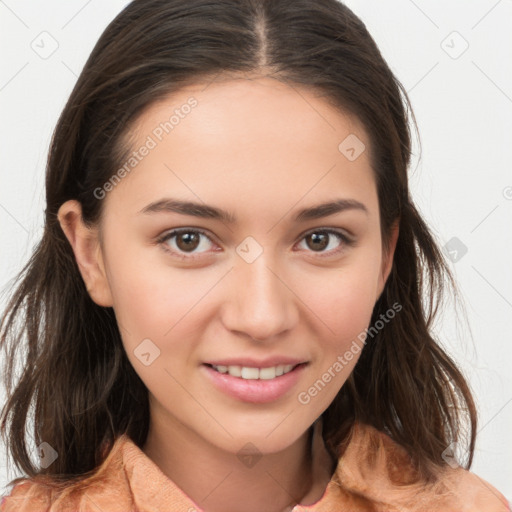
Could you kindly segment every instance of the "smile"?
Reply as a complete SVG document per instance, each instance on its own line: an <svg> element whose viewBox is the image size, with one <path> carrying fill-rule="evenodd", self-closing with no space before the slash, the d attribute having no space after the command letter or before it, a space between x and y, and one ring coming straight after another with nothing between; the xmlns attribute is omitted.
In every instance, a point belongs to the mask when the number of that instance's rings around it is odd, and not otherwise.
<svg viewBox="0 0 512 512"><path fill-rule="evenodd" d="M287 364L289 365L279 365L270 367L262 368L249 367L234 365L231 366L211 365L212 368L218 372L224 374L228 374L234 377L237 377L248 380L270 380L288 373L294 369L297 365Z"/></svg>
<svg viewBox="0 0 512 512"><path fill-rule="evenodd" d="M241 401L261 404L271 402L286 397L291 397L290 393L297 385L302 375L309 363L303 363L292 365L280 365L269 367L249 367L234 365L227 366L204 363L199 368L208 381L219 391Z"/></svg>

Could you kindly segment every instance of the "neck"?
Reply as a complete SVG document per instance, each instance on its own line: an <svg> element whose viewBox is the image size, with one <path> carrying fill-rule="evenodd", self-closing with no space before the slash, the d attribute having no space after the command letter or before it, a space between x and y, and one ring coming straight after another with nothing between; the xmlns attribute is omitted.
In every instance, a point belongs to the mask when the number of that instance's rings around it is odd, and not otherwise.
<svg viewBox="0 0 512 512"><path fill-rule="evenodd" d="M289 512L297 504L307 505L315 503L321 498L331 477L334 463L326 451L319 429L313 437L313 426L294 443L281 452L263 455L258 459L246 459L244 464L237 454L230 453L208 444L180 423L176 423L160 428L152 422L143 451L161 470L174 483L199 506L206 512Z"/></svg>

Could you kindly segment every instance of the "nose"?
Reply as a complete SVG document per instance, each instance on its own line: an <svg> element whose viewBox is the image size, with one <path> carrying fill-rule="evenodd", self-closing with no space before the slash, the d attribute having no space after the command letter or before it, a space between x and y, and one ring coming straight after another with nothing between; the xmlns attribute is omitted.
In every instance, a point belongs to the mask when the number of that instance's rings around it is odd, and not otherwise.
<svg viewBox="0 0 512 512"><path fill-rule="evenodd" d="M223 318L224 326L230 331L245 335L261 343L275 341L278 336L292 329L299 317L297 306L298 299L292 290L292 284L287 282L285 273L264 253L251 263L239 259L232 270L229 279L230 286L227 287L228 299L224 301Z"/></svg>

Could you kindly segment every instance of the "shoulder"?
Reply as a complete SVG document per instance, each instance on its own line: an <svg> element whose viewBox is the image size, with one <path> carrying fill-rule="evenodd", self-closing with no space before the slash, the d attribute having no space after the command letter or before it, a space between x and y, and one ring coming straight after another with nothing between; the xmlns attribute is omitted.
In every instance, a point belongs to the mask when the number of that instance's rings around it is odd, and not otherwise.
<svg viewBox="0 0 512 512"><path fill-rule="evenodd" d="M53 485L49 485L33 480L29 480L23 483L15 485L9 495L2 498L0 506L0 512L67 512L73 510L102 510L112 512L125 512L133 507L129 486L124 487L118 480L118 475L114 473L108 478L103 477L90 482L85 481L80 483L58 488Z"/></svg>
<svg viewBox="0 0 512 512"><path fill-rule="evenodd" d="M468 512L477 512L485 510L487 512L511 512L511 507L504 495L488 482L474 473L460 467L456 468L449 467L439 481L438 488L454 494L457 499L456 503L464 504L467 508Z"/></svg>
<svg viewBox="0 0 512 512"><path fill-rule="evenodd" d="M9 495L0 498L0 512L62 512L72 510L103 510L111 512L125 512L131 510L133 506L129 481L125 473L121 449L124 442L116 443L104 461L90 477L68 484L58 484L49 477L39 475L32 479L18 479L14 482L22 481L13 485Z"/></svg>
<svg viewBox="0 0 512 512"><path fill-rule="evenodd" d="M31 480L27 480L14 485L9 495L5 496L0 499L0 512L45 512L49 510L51 503L51 489L40 483Z"/></svg>
<svg viewBox="0 0 512 512"><path fill-rule="evenodd" d="M416 469L406 449L396 442L387 434L369 425L357 424L353 428L351 440L341 458L336 471L342 487L351 494L363 497L369 503L384 503L392 509L397 508L405 512L424 510L431 512L445 512L457 510L468 512L512 512L506 498L493 486L475 474L460 467L447 466L439 469L437 480L432 483L426 483Z"/></svg>

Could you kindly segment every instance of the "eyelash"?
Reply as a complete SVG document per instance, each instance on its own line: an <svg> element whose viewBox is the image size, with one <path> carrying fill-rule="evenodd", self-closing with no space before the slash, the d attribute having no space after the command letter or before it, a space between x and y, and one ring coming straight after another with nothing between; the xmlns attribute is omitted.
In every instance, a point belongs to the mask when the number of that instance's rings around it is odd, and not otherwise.
<svg viewBox="0 0 512 512"><path fill-rule="evenodd" d="M211 241L213 241L206 231L196 228L183 228L174 230L163 235L156 240L159 245L160 243L164 250L181 259L192 260L202 256L200 252L198 256L189 253L181 253L171 249L169 247L165 242L182 233L198 233L203 235ZM315 233L330 234L335 236L344 243L340 248L326 252L327 256L321 252L315 253L320 257L329 257L340 253L347 247L351 247L355 245L355 241L350 238L340 231L326 228L317 228L307 232L302 236L301 241L309 235ZM314 253L316 251L308 251Z"/></svg>

